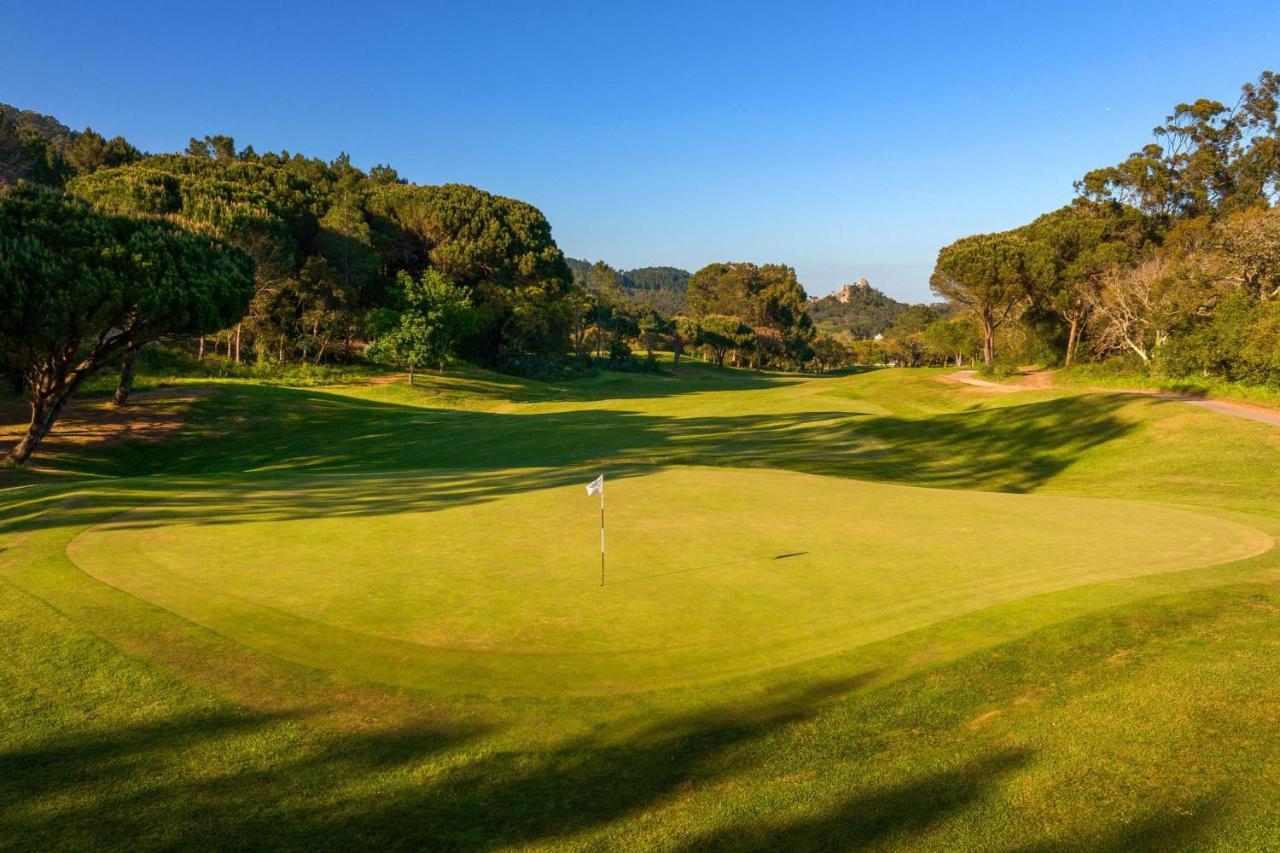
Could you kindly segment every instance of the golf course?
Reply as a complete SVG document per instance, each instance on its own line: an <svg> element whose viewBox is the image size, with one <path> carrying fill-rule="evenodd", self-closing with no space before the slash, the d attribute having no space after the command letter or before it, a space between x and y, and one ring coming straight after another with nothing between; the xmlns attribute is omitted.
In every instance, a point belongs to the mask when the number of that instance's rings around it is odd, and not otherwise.
<svg viewBox="0 0 1280 853"><path fill-rule="evenodd" d="M858 369L819 376L666 362L662 371L542 381L465 368L407 382L399 375L304 388L254 381L143 377L128 409L111 408L105 387L79 397L44 442L34 465L0 473L0 848L593 849L1264 849L1280 834L1280 551L1280 427L1173 400L1047 381L1001 389L964 384L951 369ZM0 407L0 443L20 438L26 415L15 400ZM605 475L607 549L601 581L600 501L583 487Z"/></svg>

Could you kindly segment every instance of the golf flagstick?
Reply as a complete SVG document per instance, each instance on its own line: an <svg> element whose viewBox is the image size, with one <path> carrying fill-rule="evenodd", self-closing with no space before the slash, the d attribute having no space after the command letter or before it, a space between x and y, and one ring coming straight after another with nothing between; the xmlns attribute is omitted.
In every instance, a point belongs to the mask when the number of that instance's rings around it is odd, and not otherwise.
<svg viewBox="0 0 1280 853"><path fill-rule="evenodd" d="M600 494L600 518L601 522L600 529L601 587L605 586L605 508L604 485L604 476L602 473L586 487L588 495Z"/></svg>

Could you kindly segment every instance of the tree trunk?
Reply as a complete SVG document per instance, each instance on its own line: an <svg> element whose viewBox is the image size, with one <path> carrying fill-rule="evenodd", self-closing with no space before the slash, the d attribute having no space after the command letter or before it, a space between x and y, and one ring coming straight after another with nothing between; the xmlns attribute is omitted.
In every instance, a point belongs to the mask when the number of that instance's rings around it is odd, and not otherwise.
<svg viewBox="0 0 1280 853"><path fill-rule="evenodd" d="M8 453L8 459L19 465L25 464L48 433L59 415L79 384L80 379L74 379L61 387L37 392L30 405L31 416L27 430L23 437Z"/></svg>
<svg viewBox="0 0 1280 853"><path fill-rule="evenodd" d="M988 367L993 367L995 356L994 337L995 329L994 325L988 317L982 317L983 329L983 354L984 364Z"/></svg>
<svg viewBox="0 0 1280 853"><path fill-rule="evenodd" d="M1073 314L1070 321L1069 336L1066 354L1064 361L1064 367L1070 367L1074 358L1075 351L1078 340L1080 323L1079 316Z"/></svg>
<svg viewBox="0 0 1280 853"><path fill-rule="evenodd" d="M202 334L198 340L198 360L203 361L205 354L205 338Z"/></svg>
<svg viewBox="0 0 1280 853"><path fill-rule="evenodd" d="M236 364L241 364L241 334L242 324L238 323L235 330L235 354L234 359Z"/></svg>
<svg viewBox="0 0 1280 853"><path fill-rule="evenodd" d="M673 340L673 370L678 370L680 357L682 352L682 341L678 337Z"/></svg>
<svg viewBox="0 0 1280 853"><path fill-rule="evenodd" d="M408 383L410 386L414 386L414 364L410 363L408 366Z"/></svg>
<svg viewBox="0 0 1280 853"><path fill-rule="evenodd" d="M135 344L130 344L126 349L123 356L123 362L118 385L115 391L113 401L115 406L123 406L127 404L133 386L136 369L136 364L140 347Z"/></svg>

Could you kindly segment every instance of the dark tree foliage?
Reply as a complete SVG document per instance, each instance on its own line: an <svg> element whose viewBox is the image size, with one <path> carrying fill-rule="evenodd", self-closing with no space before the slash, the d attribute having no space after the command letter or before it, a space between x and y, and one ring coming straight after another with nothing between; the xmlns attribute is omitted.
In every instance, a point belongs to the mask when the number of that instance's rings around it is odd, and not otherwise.
<svg viewBox="0 0 1280 853"><path fill-rule="evenodd" d="M27 434L9 451L9 458L21 464L31 456L66 404L85 379L122 351L137 347L164 334L197 334L220 328L243 314L252 292L252 261L243 253L216 239L187 232L166 221L106 215L62 191L26 185L0 193L0 356L8 367L22 372L32 408Z"/></svg>
<svg viewBox="0 0 1280 853"><path fill-rule="evenodd" d="M1041 242L1050 249L1054 266L1053 277L1031 296L1037 307L1059 318L1067 327L1067 338L1063 363L1069 366L1075 358L1078 344L1085 331L1096 293L1106 273L1118 265L1133 264L1145 247L1158 242L1160 235L1153 218L1134 208L1115 202L1097 202L1081 198L1071 204L1040 217L1017 232L1029 239Z"/></svg>
<svg viewBox="0 0 1280 853"><path fill-rule="evenodd" d="M755 367L801 367L812 355L811 343L815 335L812 321L806 310L807 297L792 268L783 264L714 263L700 269L690 280L687 297L690 314L706 327L705 318L714 315L740 318L755 334L754 341L769 342L776 341L776 345L752 346L751 355Z"/></svg>
<svg viewBox="0 0 1280 853"><path fill-rule="evenodd" d="M381 224L379 239L385 253L413 275L429 264L458 284L469 289L478 320L476 333L460 347L466 355L501 364L511 356L534 355L559 356L566 349L572 315L567 301L572 285L572 277L563 255L552 238L550 224L538 209L522 201L493 195L466 185L420 186L391 183L377 186L368 199L370 212Z"/></svg>
<svg viewBox="0 0 1280 853"><path fill-rule="evenodd" d="M107 139L90 128L78 133L49 116L0 104L0 185L16 183L20 180L52 186L61 186L71 177L90 173L98 169L126 164L141 159L141 152L122 137Z"/></svg>
<svg viewBox="0 0 1280 853"><path fill-rule="evenodd" d="M401 271L416 277L431 266L467 289L480 319L474 333L459 347L467 356L499 366L525 354L559 357L567 347L571 315L567 299L572 279L544 216L533 206L462 185L417 186L404 183L386 166L375 179L354 168L345 155L330 163L294 155L238 151L231 137L213 136L191 142L188 154L153 157L127 167L105 170L72 182L70 188L111 212L167 216L224 238L245 250L256 261L257 277L254 300L235 336L260 357L280 361L351 356L358 341L373 336L372 319L380 310L399 307L400 292L394 282Z"/></svg>
<svg viewBox="0 0 1280 853"><path fill-rule="evenodd" d="M642 308L651 310L666 318L682 313L686 307L685 295L691 274L683 269L667 266L658 266L614 271L617 283L623 294ZM589 278L591 270L597 265L585 260L566 258L577 286L586 290L590 285Z"/></svg>
<svg viewBox="0 0 1280 853"><path fill-rule="evenodd" d="M24 181L54 186L62 184L71 173L70 168L59 154L55 145L31 127L19 123L0 112L0 186L11 185Z"/></svg>

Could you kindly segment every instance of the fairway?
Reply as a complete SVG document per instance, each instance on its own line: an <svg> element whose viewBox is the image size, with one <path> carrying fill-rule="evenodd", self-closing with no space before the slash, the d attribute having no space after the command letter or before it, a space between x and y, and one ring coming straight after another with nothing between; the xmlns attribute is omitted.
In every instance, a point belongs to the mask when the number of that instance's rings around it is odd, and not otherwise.
<svg viewBox="0 0 1280 853"><path fill-rule="evenodd" d="M688 365L669 377L613 374L551 384L468 370L425 382L290 388L229 382L163 392L138 404L141 413L184 424L183 435L91 440L95 409L47 445L45 480L12 484L0 518L0 803L0 847L218 847L229 837L272 848L501 849L948 849L1177 847L1189 838L1225 849L1264 848L1277 837L1280 566L1276 428L1176 402L1050 387L991 394L930 370L883 370L810 378ZM608 583L599 580L599 500L583 487L606 474Z"/></svg>
<svg viewBox="0 0 1280 853"><path fill-rule="evenodd" d="M985 607L1084 584L1240 560L1271 548L1273 537L1236 522L1164 507L1096 499L921 489L780 471L674 467L609 480L608 584L598 586L598 501L583 494L586 472L554 484L527 471L291 479L280 486L221 484L133 510L81 533L66 549L74 563L94 577L254 648L344 676L445 693L548 696L636 691L711 680L774 668L847 650Z"/></svg>

